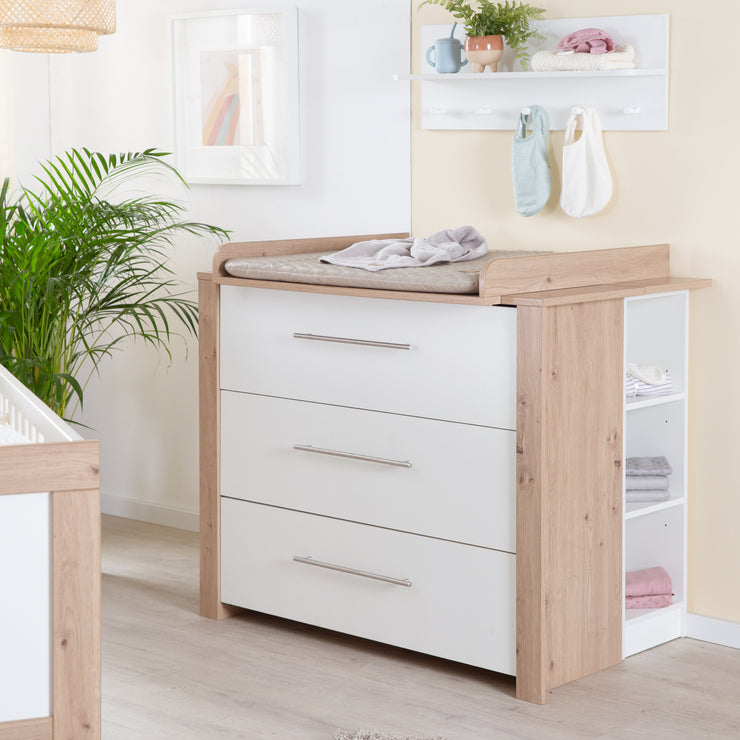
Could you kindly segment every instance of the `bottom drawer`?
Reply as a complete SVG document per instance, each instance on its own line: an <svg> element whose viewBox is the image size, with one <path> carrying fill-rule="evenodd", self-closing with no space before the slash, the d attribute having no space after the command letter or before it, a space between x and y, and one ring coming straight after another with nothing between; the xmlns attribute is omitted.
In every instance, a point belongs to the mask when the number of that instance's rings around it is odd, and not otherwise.
<svg viewBox="0 0 740 740"><path fill-rule="evenodd" d="M222 498L222 600L227 603L513 675L515 671L515 555L507 553L231 499ZM388 577L396 583L318 566L315 561ZM295 557L312 558L314 565L295 561Z"/></svg>

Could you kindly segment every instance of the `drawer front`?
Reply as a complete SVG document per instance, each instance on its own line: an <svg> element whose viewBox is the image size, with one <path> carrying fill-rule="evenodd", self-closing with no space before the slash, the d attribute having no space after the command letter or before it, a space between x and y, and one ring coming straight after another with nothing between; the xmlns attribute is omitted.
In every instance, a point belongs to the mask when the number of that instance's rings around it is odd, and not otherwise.
<svg viewBox="0 0 740 740"><path fill-rule="evenodd" d="M512 429L515 429L516 396L516 309L363 298L230 286L221 286L221 387L226 389Z"/></svg>
<svg viewBox="0 0 740 740"><path fill-rule="evenodd" d="M228 603L513 675L515 671L515 555L246 502L222 498L222 601ZM390 582L295 561L295 556L348 569L387 577L400 582Z"/></svg>
<svg viewBox="0 0 740 740"><path fill-rule="evenodd" d="M515 551L515 432L506 430L223 391L222 396L221 491L224 495L507 551Z"/></svg>

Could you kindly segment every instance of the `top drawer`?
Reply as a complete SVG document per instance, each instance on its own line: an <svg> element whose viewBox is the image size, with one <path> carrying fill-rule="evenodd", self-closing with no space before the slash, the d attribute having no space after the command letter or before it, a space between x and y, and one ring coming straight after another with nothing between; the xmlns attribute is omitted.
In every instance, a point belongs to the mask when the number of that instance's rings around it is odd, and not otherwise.
<svg viewBox="0 0 740 740"><path fill-rule="evenodd" d="M516 308L476 306L366 298L221 285L221 387L225 389L511 429L515 429L516 407Z"/></svg>

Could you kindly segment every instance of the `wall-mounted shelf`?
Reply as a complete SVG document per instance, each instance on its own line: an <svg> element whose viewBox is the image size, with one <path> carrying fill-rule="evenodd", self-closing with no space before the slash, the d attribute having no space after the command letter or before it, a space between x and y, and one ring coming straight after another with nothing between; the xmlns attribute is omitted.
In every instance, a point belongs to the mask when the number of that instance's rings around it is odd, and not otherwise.
<svg viewBox="0 0 740 740"><path fill-rule="evenodd" d="M606 30L618 44L630 44L635 48L637 69L632 70L537 72L523 70L508 47L499 65L499 71L474 74L468 65L455 74L439 74L426 62L426 50L435 40L449 35L452 25L424 25L421 30L421 70L411 75L395 75L398 80L420 81L422 88L422 128L436 130L514 130L520 109L536 104L548 110L552 130L564 130L572 106L580 104L591 104L598 110L603 130L668 130L668 100L669 16L665 14L642 15L557 19L533 22L546 38L530 44L530 53L555 48L563 35L582 28L595 27ZM463 42L465 32L458 26L454 35Z"/></svg>
<svg viewBox="0 0 740 740"><path fill-rule="evenodd" d="M400 74L394 75L394 80L419 80L439 82L494 82L514 79L523 82L527 80L541 79L556 80L560 79L591 78L648 77L664 76L667 72L663 69L649 69L590 71L552 72L517 71L513 72L499 72L495 73L487 72L475 74L463 71L453 74L426 73L418 74Z"/></svg>

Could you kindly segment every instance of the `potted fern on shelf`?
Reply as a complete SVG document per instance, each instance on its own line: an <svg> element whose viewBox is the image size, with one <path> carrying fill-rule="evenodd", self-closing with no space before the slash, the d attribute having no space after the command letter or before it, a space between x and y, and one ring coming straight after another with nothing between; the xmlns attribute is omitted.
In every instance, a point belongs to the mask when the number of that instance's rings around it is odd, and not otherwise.
<svg viewBox="0 0 740 740"><path fill-rule="evenodd" d="M167 250L186 234L223 240L228 233L216 226L183 220L184 206L152 195L143 196L132 190L142 177L168 175L185 182L163 158L164 153L151 149L144 152L105 156L85 150L72 150L40 166L43 172L33 190L24 186L12 193L7 178L0 186L0 362L60 416L69 420L82 403L85 384L98 369L100 362L129 338L137 338L169 353L175 326L193 335L197 332L197 306L168 266Z"/></svg>
<svg viewBox="0 0 740 740"><path fill-rule="evenodd" d="M504 40L512 50L524 68L529 62L527 43L532 38L544 38L537 30L530 27L530 20L541 18L545 10L522 2L510 2L496 3L489 0L478 0L476 9L469 0L425 0L418 6L431 5L439 5L447 10L460 22L464 24L466 34L465 49L466 56L471 63L474 72L483 72L487 65L494 73L504 51Z"/></svg>

